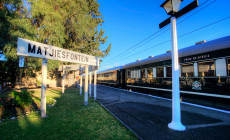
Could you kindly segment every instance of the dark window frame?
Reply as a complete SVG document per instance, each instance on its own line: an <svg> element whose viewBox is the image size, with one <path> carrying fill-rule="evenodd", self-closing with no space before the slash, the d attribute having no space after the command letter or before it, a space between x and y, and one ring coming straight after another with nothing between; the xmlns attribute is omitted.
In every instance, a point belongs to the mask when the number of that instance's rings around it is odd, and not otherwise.
<svg viewBox="0 0 230 140"><path fill-rule="evenodd" d="M164 76L164 67L156 67L156 77L163 78ZM162 73L160 73L158 72L160 68L161 70L162 68Z"/></svg>
<svg viewBox="0 0 230 140"><path fill-rule="evenodd" d="M186 64L181 64L181 77L194 77L194 63L184 63ZM183 72L183 66L187 66L192 67L192 72L187 73ZM185 74L185 75L184 76L184 74ZM186 74L187 74L187 75L186 76Z"/></svg>
<svg viewBox="0 0 230 140"><path fill-rule="evenodd" d="M216 75L216 67L215 60L211 60L207 61L203 61L197 62L198 64L198 76L201 77L215 77ZM201 75L200 72L200 65L203 65L203 63L213 63L214 67L214 70L210 70L210 72L205 72L204 75ZM211 72L212 71L214 72Z"/></svg>
<svg viewBox="0 0 230 140"><path fill-rule="evenodd" d="M227 58L226 62L227 64L227 76L230 76L230 58Z"/></svg>
<svg viewBox="0 0 230 140"><path fill-rule="evenodd" d="M172 77L172 66L166 66L166 77ZM169 71L170 70L171 73L168 73ZM170 69L168 70L168 69Z"/></svg>
<svg viewBox="0 0 230 140"><path fill-rule="evenodd" d="M153 69L152 68L148 68L147 71L147 78L153 78ZM150 76L149 77L149 75L150 75Z"/></svg>

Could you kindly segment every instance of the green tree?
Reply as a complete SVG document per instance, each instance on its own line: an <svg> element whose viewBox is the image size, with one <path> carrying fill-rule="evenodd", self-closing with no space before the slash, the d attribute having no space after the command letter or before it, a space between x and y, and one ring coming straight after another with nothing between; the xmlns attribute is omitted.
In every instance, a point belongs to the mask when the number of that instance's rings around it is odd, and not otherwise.
<svg viewBox="0 0 230 140"><path fill-rule="evenodd" d="M104 21L102 16L99 10L99 5L97 0L1 0L0 3L0 51L2 50L8 59L9 60L15 63L16 68L18 64L18 56L16 55L17 41L18 37L24 38L35 41L48 44L67 49L100 57L106 57L109 53L111 48L111 44L103 50L99 45L106 43L107 35L105 38L104 35L105 31L100 27ZM32 58L26 58L26 67L31 67L34 69L40 70L40 65L36 65L41 62L41 60ZM49 60L48 69L53 69L57 67L59 63L57 61L53 61Z"/></svg>
<svg viewBox="0 0 230 140"><path fill-rule="evenodd" d="M99 5L96 0L48 0L50 1L44 0L40 0L38 1L31 1L31 13L33 20L33 22L36 27L37 31L36 31L38 38L37 38L39 42L45 42L45 43L71 50L96 56L100 57L104 57L109 54L111 48L111 44L104 50L100 49L100 44L105 44L107 37L103 37L105 32L102 28L99 32L98 27L104 22L101 14L99 10Z"/></svg>

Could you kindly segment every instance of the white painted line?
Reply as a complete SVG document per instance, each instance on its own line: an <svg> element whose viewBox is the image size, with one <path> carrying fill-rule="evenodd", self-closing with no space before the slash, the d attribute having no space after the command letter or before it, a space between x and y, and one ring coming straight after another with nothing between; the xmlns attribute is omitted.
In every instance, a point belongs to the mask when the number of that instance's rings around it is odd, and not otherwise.
<svg viewBox="0 0 230 140"><path fill-rule="evenodd" d="M101 82L99 83L107 84L111 84L116 85L116 83L111 83L105 82Z"/></svg>
<svg viewBox="0 0 230 140"><path fill-rule="evenodd" d="M193 106L207 109L216 111L225 113L230 114L230 111L219 109L205 106L201 105L194 104L192 103L184 102L182 101L181 103ZM171 101L171 99L160 97L152 95L149 95L142 93L132 91L128 91L123 89L116 88L103 85L99 85L102 86L104 86L110 88L121 90L134 93L137 94L138 94L151 97L156 98L167 100Z"/></svg>
<svg viewBox="0 0 230 140"><path fill-rule="evenodd" d="M181 93L190 94L198 95L207 96L214 97L223 98L230 99L230 96L226 95L222 95L207 93L198 92L186 91L180 91ZM170 92L173 90L169 89L156 88L150 87L136 86L130 85L126 85L129 87L134 87L139 88L150 89L162 91L166 91Z"/></svg>

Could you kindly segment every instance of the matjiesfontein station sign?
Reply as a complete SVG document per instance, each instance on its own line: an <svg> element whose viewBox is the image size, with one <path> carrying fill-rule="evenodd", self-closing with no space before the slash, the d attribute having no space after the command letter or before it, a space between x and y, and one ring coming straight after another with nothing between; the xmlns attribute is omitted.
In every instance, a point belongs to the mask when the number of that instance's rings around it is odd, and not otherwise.
<svg viewBox="0 0 230 140"><path fill-rule="evenodd" d="M97 65L97 58L94 56L92 56L76 52L60 48L50 45L44 44L29 40L20 38L18 38L17 49L17 55L29 56L34 57L44 58L49 59L63 61L77 63L90 65L94 65L93 66Z"/></svg>

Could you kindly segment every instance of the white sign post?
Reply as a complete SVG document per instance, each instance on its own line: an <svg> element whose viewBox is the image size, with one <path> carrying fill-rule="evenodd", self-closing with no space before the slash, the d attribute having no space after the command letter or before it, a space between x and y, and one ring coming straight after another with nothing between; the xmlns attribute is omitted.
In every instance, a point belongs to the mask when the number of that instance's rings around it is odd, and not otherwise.
<svg viewBox="0 0 230 140"><path fill-rule="evenodd" d="M43 58L42 63L42 77L41 92L41 117L46 117L46 86L47 82L46 84L47 80L47 59Z"/></svg>
<svg viewBox="0 0 230 140"><path fill-rule="evenodd" d="M86 65L85 68L85 79L84 92L84 105L87 106L88 104L88 65Z"/></svg>
<svg viewBox="0 0 230 140"><path fill-rule="evenodd" d="M63 74L62 85L62 93L64 93L65 89L65 74L64 65L63 67L63 72L62 70Z"/></svg>
<svg viewBox="0 0 230 140"><path fill-rule="evenodd" d="M91 90L91 85L92 79L91 78L92 76L90 71L89 73L89 97L93 96L92 95Z"/></svg>
<svg viewBox="0 0 230 140"><path fill-rule="evenodd" d="M80 78L80 96L82 96L82 81L83 75L82 77L83 72L82 74L82 70L81 68L80 70L81 73ZM82 66L80 67L82 68Z"/></svg>
<svg viewBox="0 0 230 140"><path fill-rule="evenodd" d="M27 56L34 57L43 58L42 65L42 79L41 98L41 117L45 117L46 115L46 92L47 72L47 59L70 62L74 63L85 64L87 65L86 69L87 67L86 81L88 81L88 65L96 66L98 65L97 61L97 57L80 53L64 49L50 45L44 44L29 40L20 38L18 38L17 47L17 55L23 56ZM88 103L88 95L87 97L87 105Z"/></svg>
<svg viewBox="0 0 230 140"><path fill-rule="evenodd" d="M94 100L96 100L96 96L97 92L96 90L97 78L97 70L95 70L94 73Z"/></svg>

